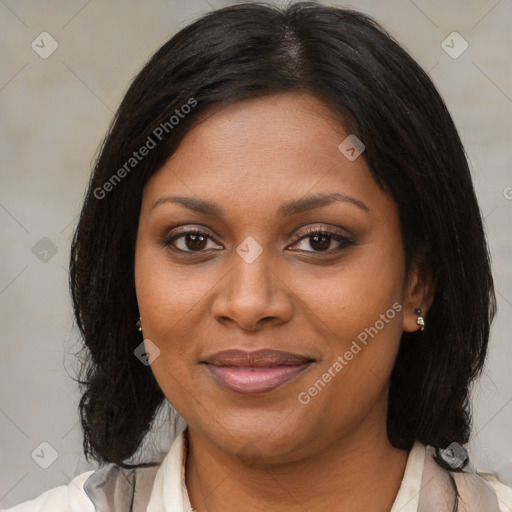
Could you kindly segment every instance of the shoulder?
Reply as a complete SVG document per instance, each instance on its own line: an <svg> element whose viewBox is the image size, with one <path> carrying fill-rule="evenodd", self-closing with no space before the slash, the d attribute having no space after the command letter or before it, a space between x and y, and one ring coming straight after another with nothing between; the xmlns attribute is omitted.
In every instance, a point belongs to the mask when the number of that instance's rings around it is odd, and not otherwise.
<svg viewBox="0 0 512 512"><path fill-rule="evenodd" d="M93 470L88 472L83 473L72 479L68 485L63 485L46 491L36 498L19 504L8 509L3 509L2 512L53 512L57 511L62 512L95 512L94 506L85 493L83 489L84 482L93 474Z"/></svg>
<svg viewBox="0 0 512 512"><path fill-rule="evenodd" d="M172 499L181 500L182 485L184 487L184 451L183 432L174 441L169 451L162 461L149 463L142 466L135 466L128 468L123 468L112 463L107 464L98 469L81 474L76 477L68 484L48 490L35 499L27 501L8 509L2 509L0 512L92 512L98 510L105 512L111 512L125 510L146 510L151 499L152 510L163 510L163 499L170 493ZM183 506L173 509L182 510ZM160 504L155 508L154 503Z"/></svg>
<svg viewBox="0 0 512 512"><path fill-rule="evenodd" d="M500 481L496 475L479 472L469 461L465 469L461 471L449 471L439 466L434 459L435 449L429 446L426 449L426 455L422 483L422 491L420 495L420 502L427 504L437 510L452 510L454 490L458 496L457 502L463 504L464 510L469 512L485 510L487 512L512 512L512 488Z"/></svg>
<svg viewBox="0 0 512 512"><path fill-rule="evenodd" d="M491 487L495 492L499 502L500 508L500 512L512 512L512 487L507 485L500 481L496 475L492 474L480 473L479 476L485 480Z"/></svg>

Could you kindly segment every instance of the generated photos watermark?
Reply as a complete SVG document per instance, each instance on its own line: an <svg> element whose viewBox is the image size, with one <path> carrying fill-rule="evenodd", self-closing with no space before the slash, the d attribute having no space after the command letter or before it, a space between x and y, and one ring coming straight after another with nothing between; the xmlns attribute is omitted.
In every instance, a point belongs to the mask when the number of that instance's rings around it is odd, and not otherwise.
<svg viewBox="0 0 512 512"><path fill-rule="evenodd" d="M338 146L339 151L350 161L355 161L365 150L365 146L363 142L354 134L349 134Z"/></svg>
<svg viewBox="0 0 512 512"><path fill-rule="evenodd" d="M157 345L149 339L144 339L144 341L139 344L134 351L134 355L146 366L150 365L159 357L161 352Z"/></svg>
<svg viewBox="0 0 512 512"><path fill-rule="evenodd" d="M298 393L298 400L301 404L305 405L309 403L313 397L317 396L319 392L323 390L328 383L339 374L359 352L361 352L362 348L368 344L369 338L373 339L403 308L402 304L395 302L385 313L380 315L379 319L375 322L373 326L366 328L357 335L357 340L353 340L348 350L342 355L338 355L335 362L321 376L316 382L305 391Z"/></svg>
<svg viewBox="0 0 512 512"><path fill-rule="evenodd" d="M104 199L115 187L124 178L148 155L150 151L156 147L163 139L167 135L177 126L180 122L198 103L196 99L192 97L179 108L175 110L175 114L171 115L168 121L163 122L153 130L152 134L148 136L145 142L137 151L133 151L132 156L128 158L124 164L100 187L95 188L93 192L94 197L99 200Z"/></svg>

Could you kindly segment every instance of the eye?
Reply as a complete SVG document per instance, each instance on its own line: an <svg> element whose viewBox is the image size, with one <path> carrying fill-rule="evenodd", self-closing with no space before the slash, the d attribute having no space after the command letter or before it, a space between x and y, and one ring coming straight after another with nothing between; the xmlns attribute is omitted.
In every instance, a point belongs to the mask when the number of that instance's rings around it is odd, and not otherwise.
<svg viewBox="0 0 512 512"><path fill-rule="evenodd" d="M294 243L292 247L303 244L303 247L297 250L316 253L325 252L333 253L350 246L356 245L352 238L344 234L323 228L313 228L306 229L305 234ZM189 229L164 237L161 242L164 247L171 247L176 250L187 253L198 253L222 249L222 247L215 244L209 233L203 230L197 229ZM332 248L333 241L338 247ZM211 242L210 246L207 245Z"/></svg>
<svg viewBox="0 0 512 512"><path fill-rule="evenodd" d="M308 246L314 250L309 250L306 248L299 248L299 250L303 250L307 252L336 252L348 247L355 245L353 239L341 233L321 228L308 228L305 235L293 244L303 243L303 246ZM331 247L333 242L337 243L338 247L333 248Z"/></svg>
<svg viewBox="0 0 512 512"><path fill-rule="evenodd" d="M162 244L167 247L172 246L178 250L184 252L205 252L206 250L213 249L219 246L208 247L208 242L214 242L208 232L197 229L192 230L182 231L167 237L162 240Z"/></svg>

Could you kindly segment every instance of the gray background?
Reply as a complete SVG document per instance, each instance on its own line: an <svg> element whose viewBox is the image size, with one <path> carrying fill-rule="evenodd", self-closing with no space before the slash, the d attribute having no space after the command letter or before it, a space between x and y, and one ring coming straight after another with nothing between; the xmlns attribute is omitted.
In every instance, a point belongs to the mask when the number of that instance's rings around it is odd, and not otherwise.
<svg viewBox="0 0 512 512"><path fill-rule="evenodd" d="M0 327L2 335L2 356L0 360L0 507L7 507L34 497L89 468L82 455L77 413L78 391L73 379L73 354L80 345L73 324L67 284L69 245L95 152L130 80L151 54L173 34L202 13L229 3L216 0L164 1L28 1L0 0L0 186ZM512 0L451 1L369 0L344 3L326 2L335 5L351 5L378 19L413 55L434 80L453 115L472 164L473 175L490 242L500 310L493 328L486 374L475 387L474 439L469 449L480 469L498 471L502 479L512 485L512 347L510 340L512 309L512 267L511 263L512 187L511 159L512 67L510 63ZM46 59L41 58L30 45L45 30L58 42L58 49ZM456 59L448 56L441 44L454 30L468 42L469 48ZM34 461L50 457L51 449L35 450L44 441L59 453L57 460L46 470ZM462 48L457 41L447 41L456 50Z"/></svg>

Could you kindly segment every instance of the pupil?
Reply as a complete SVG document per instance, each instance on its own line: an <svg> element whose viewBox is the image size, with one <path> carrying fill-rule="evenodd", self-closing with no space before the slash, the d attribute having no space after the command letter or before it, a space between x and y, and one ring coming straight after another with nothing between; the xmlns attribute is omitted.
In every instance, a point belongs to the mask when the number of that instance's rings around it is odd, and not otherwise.
<svg viewBox="0 0 512 512"><path fill-rule="evenodd" d="M192 240L192 247L191 244L187 244L188 249L203 249L205 245L206 238L201 235L196 235L192 234L187 236L189 236L189 241Z"/></svg>
<svg viewBox="0 0 512 512"><path fill-rule="evenodd" d="M310 242L310 243L314 249L315 248L320 251L327 250L330 244L330 236L326 235L318 235L318 234L313 236L313 243ZM320 239L324 242L323 243L319 243L320 247L313 245L317 244L319 239Z"/></svg>

